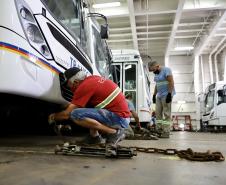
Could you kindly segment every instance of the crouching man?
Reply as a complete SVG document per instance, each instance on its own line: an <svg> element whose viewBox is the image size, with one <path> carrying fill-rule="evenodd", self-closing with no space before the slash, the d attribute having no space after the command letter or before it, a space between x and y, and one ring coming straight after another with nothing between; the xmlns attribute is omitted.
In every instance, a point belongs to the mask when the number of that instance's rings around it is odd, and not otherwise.
<svg viewBox="0 0 226 185"><path fill-rule="evenodd" d="M65 71L64 74L67 84L73 92L73 98L71 102L66 109L60 112L51 114L48 119L54 121L59 121L63 120L70 119L76 124L90 129L90 134L93 140L100 138L99 133L106 133L106 144L116 146L117 143L125 138L124 129L128 127L130 119L130 112L126 100L119 87L115 83L108 79L98 76L86 76L86 74L78 68L74 67Z"/></svg>

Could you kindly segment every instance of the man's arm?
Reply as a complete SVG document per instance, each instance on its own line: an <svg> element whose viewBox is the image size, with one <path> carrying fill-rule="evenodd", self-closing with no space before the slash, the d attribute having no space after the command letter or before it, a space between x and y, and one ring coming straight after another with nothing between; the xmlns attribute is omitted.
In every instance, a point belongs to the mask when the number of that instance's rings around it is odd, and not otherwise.
<svg viewBox="0 0 226 185"><path fill-rule="evenodd" d="M50 115L49 116L49 120L54 121L58 121L65 120L69 119L70 115L70 114L74 108L75 109L79 107L75 105L70 103L65 110L62 111L57 113L53 113Z"/></svg>
<svg viewBox="0 0 226 185"><path fill-rule="evenodd" d="M166 76L168 77L166 78L169 83L168 86L168 92L171 93L172 93L172 92L174 88L174 83L173 76L172 75L168 75L170 76Z"/></svg>
<svg viewBox="0 0 226 185"><path fill-rule="evenodd" d="M133 110L131 110L131 113L134 118L136 123L139 128L141 128L141 126L139 120L138 114Z"/></svg>

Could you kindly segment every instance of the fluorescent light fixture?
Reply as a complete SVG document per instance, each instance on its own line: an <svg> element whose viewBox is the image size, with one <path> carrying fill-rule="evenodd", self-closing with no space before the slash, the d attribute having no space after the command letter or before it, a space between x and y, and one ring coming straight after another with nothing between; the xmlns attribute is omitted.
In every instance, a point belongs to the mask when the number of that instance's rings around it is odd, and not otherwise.
<svg viewBox="0 0 226 185"><path fill-rule="evenodd" d="M104 8L117 7L121 5L121 3L119 2L112 2L110 3L97 4L93 4L93 8Z"/></svg>
<svg viewBox="0 0 226 185"><path fill-rule="evenodd" d="M130 64L125 66L125 70L132 68L132 65Z"/></svg>
<svg viewBox="0 0 226 185"><path fill-rule="evenodd" d="M192 46L183 46L179 47L180 46L174 48L175 51L183 51L192 50L195 48Z"/></svg>
<svg viewBox="0 0 226 185"><path fill-rule="evenodd" d="M187 102L185 101L177 101L178 104L185 104Z"/></svg>

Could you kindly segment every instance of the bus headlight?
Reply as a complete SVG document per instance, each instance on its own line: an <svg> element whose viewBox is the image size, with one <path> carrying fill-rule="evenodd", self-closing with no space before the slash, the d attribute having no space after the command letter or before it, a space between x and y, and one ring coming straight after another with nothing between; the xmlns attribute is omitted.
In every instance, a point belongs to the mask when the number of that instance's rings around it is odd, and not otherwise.
<svg viewBox="0 0 226 185"><path fill-rule="evenodd" d="M50 52L47 46L46 45L42 45L41 48L41 53L42 51L43 55L48 56L50 55Z"/></svg>
<svg viewBox="0 0 226 185"><path fill-rule="evenodd" d="M53 59L53 58L50 51L48 46L43 36L35 19L31 10L25 1L21 0L16 0L17 10L18 8L18 14L26 37L32 47L47 59Z"/></svg>
<svg viewBox="0 0 226 185"><path fill-rule="evenodd" d="M28 24L26 31L27 33L28 39L33 42L38 43L43 43L44 41L41 34L39 30L36 26L32 24Z"/></svg>
<svg viewBox="0 0 226 185"><path fill-rule="evenodd" d="M31 13L27 8L23 7L20 9L20 11L21 17L26 20L31 22L35 22L35 21Z"/></svg>

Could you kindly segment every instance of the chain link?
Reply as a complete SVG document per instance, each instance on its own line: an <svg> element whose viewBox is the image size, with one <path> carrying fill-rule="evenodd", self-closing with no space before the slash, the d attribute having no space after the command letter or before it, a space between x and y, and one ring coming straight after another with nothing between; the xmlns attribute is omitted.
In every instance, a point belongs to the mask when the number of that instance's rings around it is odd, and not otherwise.
<svg viewBox="0 0 226 185"><path fill-rule="evenodd" d="M150 148L142 147L138 147L134 146L130 147L118 146L124 148L129 148L139 152L150 153L157 153L167 155L176 155L181 158L193 161L213 161L220 162L225 160L225 158L221 152L209 152L211 151L203 152L195 152L190 148L189 148L186 150L168 149Z"/></svg>
<svg viewBox="0 0 226 185"><path fill-rule="evenodd" d="M220 162L225 160L225 158L221 152L212 152L208 150L207 152L195 152L190 148L189 148L186 150L179 150L170 148L168 149L163 149L155 148L149 147L151 148L144 147L130 146L130 147L118 145L119 148L130 149L138 152L149 153L155 153L167 155L174 155L179 157L182 159L186 159L192 161L201 161L199 162L211 161ZM105 147L104 144L100 144L102 145L92 145L98 147L103 148Z"/></svg>

